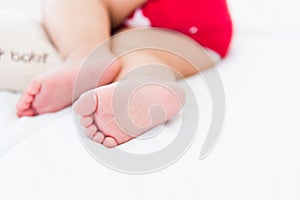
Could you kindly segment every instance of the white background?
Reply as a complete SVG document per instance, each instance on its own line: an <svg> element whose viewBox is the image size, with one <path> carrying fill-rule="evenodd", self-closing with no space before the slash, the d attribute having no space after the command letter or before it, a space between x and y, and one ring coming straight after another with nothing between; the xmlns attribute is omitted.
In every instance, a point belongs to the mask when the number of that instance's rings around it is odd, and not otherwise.
<svg viewBox="0 0 300 200"><path fill-rule="evenodd" d="M189 79L198 92L201 123L199 129L199 136L187 154L171 167L158 173L140 176L125 175L110 170L93 160L80 144L74 130L71 109L66 109L58 113L46 115L35 118L16 118L14 107L19 95L8 92L0 92L0 172L0 199L148 199L169 199L234 200L246 199L279 200L300 200L300 174L300 90L300 63L299 59L300 45L300 1L296 0L230 0L229 4L235 24L235 35L230 56L217 67L224 82L227 101L227 115L222 137L213 153L203 161L198 160L200 148L209 123L210 112L208 95L202 80L195 78ZM0 0L0 12L12 13L13 12L35 18L40 18L39 0L24 1L20 0ZM141 148L136 141L128 145ZM171 133L172 123L168 128Z"/></svg>

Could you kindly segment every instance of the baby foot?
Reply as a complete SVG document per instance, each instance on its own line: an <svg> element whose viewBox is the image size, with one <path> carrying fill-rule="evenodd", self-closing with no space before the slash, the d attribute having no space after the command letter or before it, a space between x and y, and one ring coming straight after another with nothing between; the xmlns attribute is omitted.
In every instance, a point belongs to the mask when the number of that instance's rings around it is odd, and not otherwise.
<svg viewBox="0 0 300 200"><path fill-rule="evenodd" d="M76 77L76 73L74 69L64 70L59 70L54 72L48 73L39 77L32 81L21 97L16 106L17 110L17 114L19 117L26 116L32 116L45 113L54 112L59 110L67 106L71 103L72 96L72 86L73 88L72 80Z"/></svg>
<svg viewBox="0 0 300 200"><path fill-rule="evenodd" d="M76 77L78 73L81 69L80 64L76 63L79 67L64 67L56 71L48 73L37 78L33 81L23 93L16 106L17 110L17 114L19 117L26 116L34 116L40 114L55 112L60 110L70 105L72 102L73 89ZM113 63L109 68L104 74L105 80L100 82L98 86L112 82L114 78L115 78L119 71L119 66L117 62ZM98 72L100 67L96 65L96 68L89 68L86 74L87 78L81 77L81 78L86 80L81 82L88 83L81 87L80 89L82 93L91 89L96 85L89 85L88 81L90 78L90 74L99 74Z"/></svg>
<svg viewBox="0 0 300 200"><path fill-rule="evenodd" d="M109 148L122 144L140 135L150 129L168 120L180 111L185 101L185 96L183 91L179 86L174 83L154 83L150 82L139 85L133 82L126 81L119 82L97 88L96 90L92 90L83 94L75 103L73 109L81 118L80 124L85 128L86 134L96 142L104 145Z"/></svg>

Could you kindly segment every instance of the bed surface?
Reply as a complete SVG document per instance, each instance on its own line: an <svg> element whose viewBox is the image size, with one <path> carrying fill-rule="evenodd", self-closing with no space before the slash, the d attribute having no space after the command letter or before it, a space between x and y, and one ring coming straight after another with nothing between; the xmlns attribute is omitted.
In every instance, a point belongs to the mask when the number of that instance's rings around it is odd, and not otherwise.
<svg viewBox="0 0 300 200"><path fill-rule="evenodd" d="M235 23L235 36L230 54L227 59L220 63L217 67L224 84L226 96L226 119L221 138L213 152L205 160L198 160L201 146L210 123L211 109L209 94L202 77L193 77L189 79L192 87L197 93L200 113L200 121L198 135L188 152L177 162L170 167L157 173L142 175L131 175L119 173L105 167L92 158L82 146L75 130L71 108L67 108L57 113L44 115L33 118L16 118L14 106L20 95L5 91L0 91L0 199L16 200L21 199L91 199L176 199L229 200L250 199L277 200L283 199L300 200L300 122L300 90L300 62L299 58L300 44L299 1L291 0L282 2L266 0L241 2L230 0L229 3ZM40 4L39 0L22 1L18 0L8 1L0 0L0 12L14 12L14 4L25 9L20 14L40 19L40 14L37 8ZM125 147L131 150L151 151L151 147L165 144L172 136L172 130L176 129L176 123L169 123L165 132L166 136L148 143L143 146L139 140L128 143Z"/></svg>

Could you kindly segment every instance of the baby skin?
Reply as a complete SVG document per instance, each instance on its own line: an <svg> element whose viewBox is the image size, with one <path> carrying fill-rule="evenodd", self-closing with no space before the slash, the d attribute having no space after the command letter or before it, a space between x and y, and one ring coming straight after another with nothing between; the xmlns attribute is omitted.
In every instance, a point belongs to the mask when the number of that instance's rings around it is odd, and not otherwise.
<svg viewBox="0 0 300 200"><path fill-rule="evenodd" d="M21 97L16 106L17 110L17 114L19 117L26 116L33 116L46 113L50 113L58 111L70 105L72 101L72 98L78 98L81 92L84 92L94 88L95 84L87 82L78 94L74 94L73 91L74 83L78 73L79 73L81 64L85 58L85 54L81 55L77 53L69 58L60 69L48 73L36 78L30 83L28 87L23 93ZM89 67L89 71L84 74L85 80L89 80L91 74L99 73L99 74L103 71L104 75L100 82L95 85L99 86L104 85L112 82L115 78L120 70L120 65L116 62L111 65L107 67L104 63L104 60L99 59L98 62L93 64L94 66ZM106 55L106 59L111 59L112 55L109 51Z"/></svg>
<svg viewBox="0 0 300 200"><path fill-rule="evenodd" d="M198 72L189 63L175 56L156 51L142 50L125 55L106 67L107 61L114 57L115 46L111 46L96 60L90 63L87 69L82 71L80 66L91 51L99 44L110 37L111 30L119 27L129 14L145 3L145 0L130 1L116 0L47 0L44 5L44 23L50 37L64 60L64 64L59 70L48 73L35 79L23 93L17 105L17 116L31 116L58 111L72 104L72 100L76 100L73 106L75 113L81 117L80 123L87 135L94 141L110 148L124 143L140 135L150 129L169 120L180 111L185 101L185 95L183 90L177 83L178 73L183 77L189 76ZM90 81L90 77L96 74L104 77L98 82ZM75 80L80 71L79 85L75 85L76 90L73 94ZM203 70L211 66L203 64ZM116 43L116 46L129 45ZM202 63L210 63L205 59Z"/></svg>
<svg viewBox="0 0 300 200"><path fill-rule="evenodd" d="M107 147L113 147L126 142L136 137L150 129L170 119L180 111L185 101L185 95L183 90L176 82L176 78L170 67L166 65L158 58L153 55L142 52L136 52L125 56L120 61L122 68L120 73L113 84L103 86L85 93L76 101L73 107L75 112L81 117L81 124L85 129L86 134L96 142L100 143Z"/></svg>

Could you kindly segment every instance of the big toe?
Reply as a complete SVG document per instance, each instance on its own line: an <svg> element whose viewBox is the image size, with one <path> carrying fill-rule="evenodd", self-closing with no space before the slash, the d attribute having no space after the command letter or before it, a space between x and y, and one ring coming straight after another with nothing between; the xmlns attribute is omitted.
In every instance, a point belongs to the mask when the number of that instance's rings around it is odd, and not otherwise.
<svg viewBox="0 0 300 200"><path fill-rule="evenodd" d="M25 110L29 108L30 108L30 103L28 103L24 101L21 99L20 99L16 105L17 110Z"/></svg>
<svg viewBox="0 0 300 200"><path fill-rule="evenodd" d="M90 115L96 111L97 107L97 103L98 101L97 96L94 90L91 90L81 95L79 99L74 103L73 108L74 112L79 115L81 116L85 116Z"/></svg>
<svg viewBox="0 0 300 200"><path fill-rule="evenodd" d="M42 83L40 80L35 80L32 82L31 83L27 89L27 92L32 95L36 95L40 90Z"/></svg>

